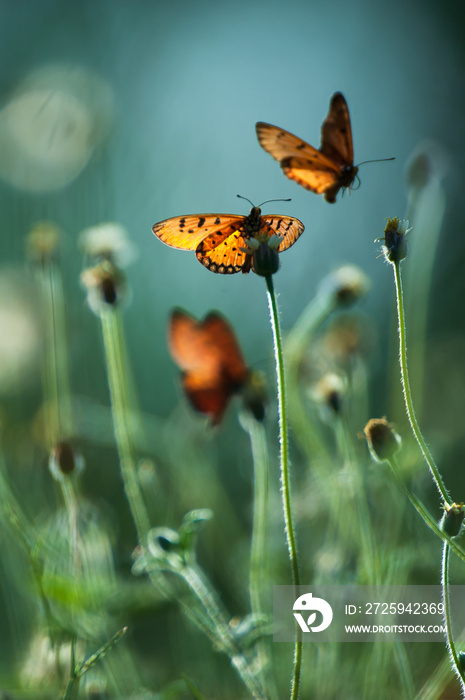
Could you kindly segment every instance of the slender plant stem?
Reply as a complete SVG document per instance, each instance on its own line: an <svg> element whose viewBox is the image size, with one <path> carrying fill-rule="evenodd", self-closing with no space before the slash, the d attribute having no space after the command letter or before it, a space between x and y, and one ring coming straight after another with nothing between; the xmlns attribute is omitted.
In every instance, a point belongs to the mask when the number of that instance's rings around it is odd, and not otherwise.
<svg viewBox="0 0 465 700"><path fill-rule="evenodd" d="M203 573L195 564L186 567L180 572L186 582L204 607L209 617L215 624L215 628L220 645L230 658L233 665L254 698L266 700L266 696L260 682L251 668L234 637L228 624L226 616L215 594Z"/></svg>
<svg viewBox="0 0 465 700"><path fill-rule="evenodd" d="M72 415L68 365L65 319L64 298L61 274L55 263L49 261L37 269L36 273L39 289L39 293L45 321L45 351L43 373L43 381L46 406L46 437L48 446L53 446L60 440L72 434Z"/></svg>
<svg viewBox="0 0 465 700"><path fill-rule="evenodd" d="M442 597L444 605L444 618L446 630L446 642L453 668L461 685L462 697L465 697L465 678L459 660L458 655L453 636L449 587L450 585L449 565L450 561L450 551L449 544L445 541L443 548L441 580Z"/></svg>
<svg viewBox="0 0 465 700"><path fill-rule="evenodd" d="M449 545L450 549L461 559L465 562L465 552L461 546L457 544L455 540L451 538L444 532L440 528L436 519L431 514L420 500L403 482L400 476L396 457L390 457L389 464L394 474L396 480L405 491L410 502L428 527L445 543Z"/></svg>
<svg viewBox="0 0 465 700"><path fill-rule="evenodd" d="M248 414L243 413L240 417L241 424L247 432L250 439L254 472L253 480L254 486L253 521L251 548L249 589L252 614L260 625L264 617L263 594L267 589L269 568L268 553L268 528L269 478L269 459L265 429L262 423L254 419ZM277 693L270 675L270 657L269 640L262 636L257 643L257 654L259 659L263 685L267 690L270 697L277 698Z"/></svg>
<svg viewBox="0 0 465 700"><path fill-rule="evenodd" d="M413 433L427 463L437 488L442 498L446 503L450 503L450 497L437 467L422 434L415 415L410 388L407 366L406 336L404 307L400 263L396 261L393 265L396 290L398 317L400 350L399 354L402 383L407 415L412 428Z"/></svg>
<svg viewBox="0 0 465 700"><path fill-rule="evenodd" d="M285 527L293 583L298 594L300 583L296 536L293 524L288 441L286 390L282 338L278 311L272 276L266 275L266 282L272 329L273 333L278 395L280 457L281 487ZM294 653L294 667L290 699L297 700L299 692L302 658L302 631L296 623L296 637Z"/></svg>
<svg viewBox="0 0 465 700"><path fill-rule="evenodd" d="M267 448L263 425L251 418L247 417L247 430L250 439L254 469L254 492L253 523L251 547L250 578L250 583L249 587L252 612L258 618L263 615L262 595L264 590L267 570L267 531L269 483L268 474L269 468Z"/></svg>
<svg viewBox="0 0 465 700"><path fill-rule="evenodd" d="M307 306L285 339L287 378L290 399L288 406L289 424L301 448L313 463L315 469L319 464L329 457L327 449L304 404L299 387L299 372L304 352L309 340L315 332L328 317L335 308L333 296L319 293Z"/></svg>
<svg viewBox="0 0 465 700"><path fill-rule="evenodd" d="M404 692L406 698L414 698L415 688L413 678L412 670L406 648L404 643L398 641L394 643L394 654L400 679Z"/></svg>
<svg viewBox="0 0 465 700"><path fill-rule="evenodd" d="M101 318L107 368L115 435L120 461L120 465L125 491L136 528L139 541L143 541L150 527L150 524L136 472L136 462L130 398L125 357L125 350L122 346L122 341L120 329L121 320L119 310L111 310L103 312Z"/></svg>

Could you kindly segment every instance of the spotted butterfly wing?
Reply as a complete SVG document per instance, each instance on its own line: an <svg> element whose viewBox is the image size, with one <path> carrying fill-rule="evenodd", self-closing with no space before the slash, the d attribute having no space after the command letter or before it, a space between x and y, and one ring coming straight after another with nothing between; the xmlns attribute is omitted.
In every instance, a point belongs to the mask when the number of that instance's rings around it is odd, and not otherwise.
<svg viewBox="0 0 465 700"><path fill-rule="evenodd" d="M174 360L183 371L182 381L184 390L192 406L199 412L209 417L214 425L219 423L232 396L240 390L248 380L250 372L246 365L232 328L222 316L215 312L209 313L203 321L198 321L181 309L175 309L172 314L169 325L168 340L170 352Z"/></svg>
<svg viewBox="0 0 465 700"><path fill-rule="evenodd" d="M350 117L346 101L341 93L335 93L331 99L329 111L321 129L321 147L317 149L293 134L279 127L262 122L256 124L257 136L260 144L273 158L279 162L284 172L288 177L304 187L318 194L324 194L326 200L331 203L336 202L336 196L340 189L350 188L359 170L353 163L353 147Z"/></svg>
<svg viewBox="0 0 465 700"><path fill-rule="evenodd" d="M164 243L175 248L195 251L197 259L208 269L218 274L233 274L239 272L248 273L252 268L252 252L247 244L250 239L267 240L275 235L281 238L277 251L281 252L292 246L304 230L304 226L297 218L274 215L262 215L259 207L253 207L248 216L225 214L211 214L191 215L171 218L155 224L152 229L154 234Z"/></svg>

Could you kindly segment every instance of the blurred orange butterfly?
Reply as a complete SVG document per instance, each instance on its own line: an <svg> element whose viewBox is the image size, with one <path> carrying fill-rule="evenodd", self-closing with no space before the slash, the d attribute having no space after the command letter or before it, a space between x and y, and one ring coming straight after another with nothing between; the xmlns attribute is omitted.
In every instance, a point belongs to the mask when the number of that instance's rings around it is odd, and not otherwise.
<svg viewBox="0 0 465 700"><path fill-rule="evenodd" d="M192 406L199 412L209 417L215 426L219 423L232 396L246 386L250 379L251 373L245 362L240 348L232 329L226 320L216 312L210 312L203 321L198 321L181 309L175 309L171 315L168 333L168 342L171 355L183 372L182 379L183 388ZM264 410L262 406L262 414L257 419L263 418Z"/></svg>
<svg viewBox="0 0 465 700"><path fill-rule="evenodd" d="M154 234L164 243L175 248L195 251L197 259L210 271L221 274L247 273L254 268L254 254L260 244L267 243L276 248L278 253L290 248L304 231L304 225L297 218L275 215L262 215L259 207L253 206L248 216L225 214L210 214L190 215L171 218L155 224L152 228Z"/></svg>
<svg viewBox="0 0 465 700"><path fill-rule="evenodd" d="M334 204L339 190L350 189L358 173L358 166L354 166L353 142L349 110L344 96L338 92L331 97L329 112L322 125L321 134L321 145L318 150L296 136L276 126L262 122L256 123L256 132L260 144L273 158L279 162L284 172L288 177L304 187L318 194L324 194L326 201Z"/></svg>

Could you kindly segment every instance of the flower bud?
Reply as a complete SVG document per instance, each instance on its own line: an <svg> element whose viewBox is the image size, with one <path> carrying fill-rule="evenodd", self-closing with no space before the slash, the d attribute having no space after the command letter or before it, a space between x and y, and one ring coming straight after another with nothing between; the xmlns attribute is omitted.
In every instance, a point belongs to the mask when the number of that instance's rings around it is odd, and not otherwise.
<svg viewBox="0 0 465 700"><path fill-rule="evenodd" d="M48 221L43 221L35 224L27 236L27 253L30 260L36 264L42 265L48 262L55 262L60 241L61 233L60 229L55 223Z"/></svg>
<svg viewBox="0 0 465 700"><path fill-rule="evenodd" d="M450 504L444 503L444 514L440 522L440 529L451 537L456 537L460 532L465 515L464 508L464 503L460 504L454 503Z"/></svg>
<svg viewBox="0 0 465 700"><path fill-rule="evenodd" d="M101 315L105 310L119 306L124 298L126 289L125 277L121 271L110 262L106 261L99 264L94 267L85 269L81 275L81 280L87 291L87 299L90 307L96 315Z"/></svg>
<svg viewBox="0 0 465 700"><path fill-rule="evenodd" d="M442 147L436 142L427 140L419 144L411 155L406 164L405 175L406 183L409 188L421 189L427 185L434 178L439 180L444 177L449 167L448 158Z"/></svg>
<svg viewBox="0 0 465 700"><path fill-rule="evenodd" d="M366 437L370 453L374 460L378 462L389 461L399 449L401 444L401 439L397 432L393 429L393 425L389 423L384 417L380 419L370 419L363 430Z"/></svg>
<svg viewBox="0 0 465 700"><path fill-rule="evenodd" d="M346 384L343 378L339 375L332 372L327 372L314 387L311 393L313 398L320 404L324 411L324 415L329 415L333 417L341 413L344 400L344 396L346 391Z"/></svg>
<svg viewBox="0 0 465 700"><path fill-rule="evenodd" d="M406 234L411 230L408 226L408 221L399 219L397 216L391 219L387 219L387 223L384 232L384 244L382 248L385 258L389 262L393 264L397 264L407 257L408 253L408 245L406 239Z"/></svg>
<svg viewBox="0 0 465 700"><path fill-rule="evenodd" d="M279 257L277 248L279 245L280 239L276 236L278 240L277 246L275 245L273 240L275 236L265 241L260 242L258 247L252 254L252 268L255 273L260 276L266 276L271 275L277 272L279 268Z"/></svg>
<svg viewBox="0 0 465 700"><path fill-rule="evenodd" d="M76 451L69 442L58 442L51 450L49 462L49 469L53 477L58 481L62 481L67 477L74 473L81 473L84 469L84 460L81 454Z"/></svg>
<svg viewBox="0 0 465 700"><path fill-rule="evenodd" d="M369 279L361 269L354 265L343 265L326 276L322 282L320 288L320 292L333 298L335 306L349 306L366 294L370 286Z"/></svg>

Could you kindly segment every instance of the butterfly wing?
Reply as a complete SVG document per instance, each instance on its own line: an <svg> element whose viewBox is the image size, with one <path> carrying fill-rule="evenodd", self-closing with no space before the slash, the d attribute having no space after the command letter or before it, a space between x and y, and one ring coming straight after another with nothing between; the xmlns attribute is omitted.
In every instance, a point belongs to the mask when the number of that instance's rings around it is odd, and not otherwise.
<svg viewBox="0 0 465 700"><path fill-rule="evenodd" d="M214 426L220 422L231 396L240 389L247 379L249 372L231 327L219 314L211 313L200 323L181 309L172 312L169 328L169 346L172 357L184 372L182 380L184 390L192 406L199 412L210 417Z"/></svg>
<svg viewBox="0 0 465 700"><path fill-rule="evenodd" d="M321 133L321 143L320 152L326 156L340 167L353 166L354 159L352 135L351 125L349 112L345 97L338 92L333 95L331 99L329 112L322 126Z"/></svg>
<svg viewBox="0 0 465 700"><path fill-rule="evenodd" d="M238 217L240 220L238 228L233 231L224 233L215 231L204 239L198 246L196 250L196 257L206 268L213 272L223 274L233 274L242 271L247 273L250 269L247 252L245 252L246 246L244 225L245 221L245 217Z"/></svg>
<svg viewBox="0 0 465 700"><path fill-rule="evenodd" d="M202 215L190 215L172 218L159 222L152 227L153 233L164 243L172 247L185 250L195 250L204 239L210 236L214 239L220 241L232 234L240 227L244 220L243 216L215 214L204 214Z"/></svg>
<svg viewBox="0 0 465 700"><path fill-rule="evenodd" d="M171 218L154 225L152 229L154 234L164 243L175 248L187 250L195 250L197 258L207 269L220 274L232 274L241 271L248 271L247 254L239 249L245 246L243 236L246 217L238 215L220 214L206 214L204 215L193 215Z"/></svg>
<svg viewBox="0 0 465 700"><path fill-rule="evenodd" d="M260 144L274 159L281 163L283 160L294 159L308 162L308 167L319 168L326 170L335 170L335 166L330 159L306 142L293 134L279 127L263 122L257 122L256 127L257 138Z"/></svg>
<svg viewBox="0 0 465 700"><path fill-rule="evenodd" d="M293 217L285 217L277 215L266 215L261 217L260 237L265 236L271 237L276 234L282 239L277 252L281 252L291 247L304 231L304 226L301 221Z"/></svg>
<svg viewBox="0 0 465 700"><path fill-rule="evenodd" d="M293 134L279 127L264 123L259 121L256 125L257 135L260 145L278 161L287 177L295 181L302 186L318 194L322 194L336 182L341 168L323 153Z"/></svg>
<svg viewBox="0 0 465 700"><path fill-rule="evenodd" d="M244 359L239 345L233 330L227 321L219 314L215 312L210 312L203 321L203 331L210 341L211 345L216 349L217 355L223 367L223 374L228 376L232 384L236 385L237 389L244 384L248 377L249 371Z"/></svg>

